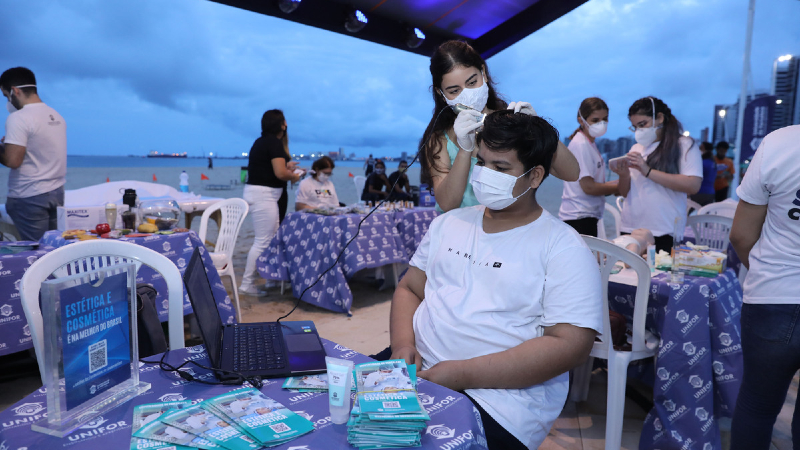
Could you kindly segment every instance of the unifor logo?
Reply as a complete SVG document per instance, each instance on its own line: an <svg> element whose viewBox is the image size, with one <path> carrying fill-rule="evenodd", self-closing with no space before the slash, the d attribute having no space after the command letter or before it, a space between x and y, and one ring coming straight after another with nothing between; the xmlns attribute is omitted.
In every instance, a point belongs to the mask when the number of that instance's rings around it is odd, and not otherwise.
<svg viewBox="0 0 800 450"><path fill-rule="evenodd" d="M685 310L679 310L676 314L676 318L679 322L684 323L688 322L689 320L689 314L686 313Z"/></svg>
<svg viewBox="0 0 800 450"><path fill-rule="evenodd" d="M473 405L473 413L475 417L481 433L485 435L485 433L481 418L480 413L477 408Z"/></svg>
<svg viewBox="0 0 800 450"><path fill-rule="evenodd" d="M696 350L696 347L690 342L688 342L683 344L683 350L686 354L690 356L695 354Z"/></svg>
<svg viewBox="0 0 800 450"><path fill-rule="evenodd" d="M704 444L703 449L704 450L713 450L713 445L709 442L708 442Z"/></svg>
<svg viewBox="0 0 800 450"><path fill-rule="evenodd" d="M84 425L79 428L86 429L93 429L98 427L102 425L107 422L102 416L100 416L90 421ZM87 416L97 414L97 411L89 411L82 416ZM77 420L79 421L82 419L80 418Z"/></svg>
<svg viewBox="0 0 800 450"><path fill-rule="evenodd" d="M724 373L725 369L723 363L718 361L714 361L712 365L715 374L720 375Z"/></svg>
<svg viewBox="0 0 800 450"><path fill-rule="evenodd" d="M427 406L433 404L436 398L428 394L422 393L418 393L418 396L420 401L423 406Z"/></svg>
<svg viewBox="0 0 800 450"><path fill-rule="evenodd" d="M187 246L191 246L192 244L191 245L191 240L188 236L185 240L185 245Z"/></svg>
<svg viewBox="0 0 800 450"><path fill-rule="evenodd" d="M426 434L429 434L438 439L448 439L453 438L455 434L455 430L448 427L442 424L437 425L432 425L427 427Z"/></svg>
<svg viewBox="0 0 800 450"><path fill-rule="evenodd" d="M20 290L20 286L21 280L22 279L15 281L14 286L15 290L19 291Z"/></svg>
<svg viewBox="0 0 800 450"><path fill-rule="evenodd" d="M695 416L701 421L706 421L708 418L708 413L704 408L700 407L697 407L695 411Z"/></svg>
<svg viewBox="0 0 800 450"><path fill-rule="evenodd" d="M201 353L205 351L205 347L202 345L198 345L191 347L187 348L187 351L192 354L194 354Z"/></svg>
<svg viewBox="0 0 800 450"><path fill-rule="evenodd" d="M26 324L23 328L23 334L26 336L31 336L31 333L29 324Z"/></svg>
<svg viewBox="0 0 800 450"><path fill-rule="evenodd" d="M183 259L185 258L179 258L176 262L179 267L181 268L185 267L186 263L187 262Z"/></svg>
<svg viewBox="0 0 800 450"><path fill-rule="evenodd" d="M97 390L97 386L93 384L94 385L91 385L89 390L90 394L94 395L95 394Z"/></svg>
<svg viewBox="0 0 800 450"><path fill-rule="evenodd" d="M41 402L35 403L25 403L11 410L18 416L29 416L34 415L39 413L45 409Z"/></svg>
<svg viewBox="0 0 800 450"><path fill-rule="evenodd" d="M655 430L657 431L661 431L663 428L663 426L659 418L655 418L653 424Z"/></svg>
<svg viewBox="0 0 800 450"><path fill-rule="evenodd" d="M710 288L706 285L701 285L699 288L699 292L705 297L709 297L710 292Z"/></svg>
<svg viewBox="0 0 800 450"><path fill-rule="evenodd" d="M164 310L168 310L169 306L169 302L168 299L164 299L162 302L163 311Z"/></svg>
<svg viewBox="0 0 800 450"><path fill-rule="evenodd" d="M0 443L0 450L9 450L9 447L7 445L5 440L1 442Z"/></svg>
<svg viewBox="0 0 800 450"><path fill-rule="evenodd" d="M11 305L5 304L1 306L0 307L0 315L8 317L9 316L13 313L13 309Z"/></svg>
<svg viewBox="0 0 800 450"><path fill-rule="evenodd" d="M171 246L169 242L164 242L162 245L163 251L169 251L171 248Z"/></svg>
<svg viewBox="0 0 800 450"><path fill-rule="evenodd" d="M159 396L159 401L164 402L171 402L185 400L186 398L180 394L178 393L171 393L169 394L165 394L160 397Z"/></svg>
<svg viewBox="0 0 800 450"><path fill-rule="evenodd" d="M288 448L287 450L310 450L308 446L307 445L303 445L301 446L293 446Z"/></svg>
<svg viewBox="0 0 800 450"><path fill-rule="evenodd" d="M672 400L668 399L663 402L663 405L667 411L672 412L674 412L676 408L676 406L674 402Z"/></svg>
<svg viewBox="0 0 800 450"><path fill-rule="evenodd" d="M695 375L691 375L688 381L691 386L697 389L701 388L703 386L703 382L701 378L699 376Z"/></svg>
<svg viewBox="0 0 800 450"><path fill-rule="evenodd" d="M672 432L671 430L671 435L676 441L681 442L683 441L683 439L679 433L677 431L673 430Z"/></svg>
<svg viewBox="0 0 800 450"><path fill-rule="evenodd" d="M659 367L656 373L659 378L663 381L668 380L670 376L670 373L663 367Z"/></svg>
<svg viewBox="0 0 800 450"><path fill-rule="evenodd" d="M34 263L38 258L39 257L35 256L31 255L32 256L27 256L27 262L29 265Z"/></svg>
<svg viewBox="0 0 800 450"><path fill-rule="evenodd" d="M306 419L307 420L312 421L313 417L314 416L304 411L295 411L296 414Z"/></svg>
<svg viewBox="0 0 800 450"><path fill-rule="evenodd" d="M719 336L720 341L722 345L726 346L726 347L731 345L733 341L729 333L721 333Z"/></svg>

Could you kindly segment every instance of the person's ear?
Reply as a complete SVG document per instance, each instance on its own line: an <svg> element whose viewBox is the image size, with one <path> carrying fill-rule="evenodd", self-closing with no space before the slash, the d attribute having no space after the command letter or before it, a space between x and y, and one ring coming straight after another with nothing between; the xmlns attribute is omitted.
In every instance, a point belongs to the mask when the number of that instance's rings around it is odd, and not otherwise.
<svg viewBox="0 0 800 450"><path fill-rule="evenodd" d="M659 112L656 116L656 125L663 125L664 121L664 114Z"/></svg>
<svg viewBox="0 0 800 450"><path fill-rule="evenodd" d="M539 165L533 168L528 175L530 182L530 187L533 189L538 189L543 181L545 175L545 171L543 167Z"/></svg>

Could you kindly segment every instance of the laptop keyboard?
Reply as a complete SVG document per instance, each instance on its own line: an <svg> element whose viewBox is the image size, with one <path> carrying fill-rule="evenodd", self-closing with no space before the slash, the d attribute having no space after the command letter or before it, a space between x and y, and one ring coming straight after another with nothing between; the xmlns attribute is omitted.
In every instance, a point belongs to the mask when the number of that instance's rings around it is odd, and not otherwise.
<svg viewBox="0 0 800 450"><path fill-rule="evenodd" d="M282 344L282 334L277 324L267 324L258 326L234 326L233 340L234 344L233 349L233 370L237 372L277 369L285 369L286 362Z"/></svg>

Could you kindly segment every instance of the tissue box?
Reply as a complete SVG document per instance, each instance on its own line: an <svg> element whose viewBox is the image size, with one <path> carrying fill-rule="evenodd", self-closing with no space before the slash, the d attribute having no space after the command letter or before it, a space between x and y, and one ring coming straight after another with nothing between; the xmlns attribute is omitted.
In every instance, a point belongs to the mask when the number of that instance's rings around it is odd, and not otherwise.
<svg viewBox="0 0 800 450"><path fill-rule="evenodd" d="M727 260L727 255L717 251L697 246L684 245L673 248L672 260L676 269L688 272L690 275L711 276L715 276L726 270Z"/></svg>

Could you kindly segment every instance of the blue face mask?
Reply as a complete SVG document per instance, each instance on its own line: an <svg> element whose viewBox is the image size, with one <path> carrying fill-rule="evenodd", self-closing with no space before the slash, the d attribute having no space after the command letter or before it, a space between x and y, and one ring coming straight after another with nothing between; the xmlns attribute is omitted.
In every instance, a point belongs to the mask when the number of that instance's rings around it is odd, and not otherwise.
<svg viewBox="0 0 800 450"><path fill-rule="evenodd" d="M384 174L385 169L383 168L377 168L373 171L378 175L380 175Z"/></svg>

